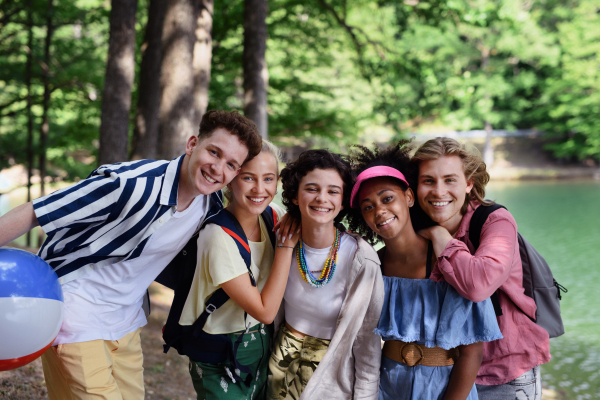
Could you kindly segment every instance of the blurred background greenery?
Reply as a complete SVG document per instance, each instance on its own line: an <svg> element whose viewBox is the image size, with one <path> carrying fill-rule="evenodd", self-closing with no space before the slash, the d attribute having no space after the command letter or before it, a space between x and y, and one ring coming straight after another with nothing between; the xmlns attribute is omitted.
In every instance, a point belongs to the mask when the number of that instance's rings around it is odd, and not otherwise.
<svg viewBox="0 0 600 400"><path fill-rule="evenodd" d="M273 0L268 3L266 49L268 137L284 146L328 146L338 150L353 142L384 142L416 132L439 132L467 130L534 130L543 132L554 157L569 162L600 162L600 5L597 0L402 0ZM52 179L84 178L98 163L103 92L109 46L111 3L104 0L0 0L0 169L16 164L26 164L29 153L35 173L43 167L43 175ZM248 92L244 88L244 22L250 15L242 0L211 0L211 53L207 107L244 110ZM148 21L154 11L150 0L134 1L134 77L131 85L126 144L127 157L132 157L139 106L143 75L142 54L149 47ZM28 127L31 131L31 152L27 153ZM198 8L208 1L188 1Z"/></svg>
<svg viewBox="0 0 600 400"><path fill-rule="evenodd" d="M598 337L600 306L596 303L598 219L600 144L600 2L596 0L317 0L31 0L0 0L0 215L12 207L88 175L100 163L146 158L173 158L182 152L181 140L196 132L201 115L208 109L237 109L258 123L262 135L282 146L288 159L306 147L325 147L344 152L351 143L385 143L415 134L419 140L437 135L460 134L481 149L488 163L490 147L496 158L494 177L506 166L526 165L511 177L531 177L534 166L536 177L593 177L597 180L491 183L489 195L512 210L520 229L549 261L557 279L571 290L562 301L566 335L552 341L553 361L542 368L547 399L600 399L600 344ZM547 166L527 163L548 156L554 164L591 169L561 175ZM22 246L35 246L42 237L42 232L22 239ZM157 393L149 398L165 398Z"/></svg>

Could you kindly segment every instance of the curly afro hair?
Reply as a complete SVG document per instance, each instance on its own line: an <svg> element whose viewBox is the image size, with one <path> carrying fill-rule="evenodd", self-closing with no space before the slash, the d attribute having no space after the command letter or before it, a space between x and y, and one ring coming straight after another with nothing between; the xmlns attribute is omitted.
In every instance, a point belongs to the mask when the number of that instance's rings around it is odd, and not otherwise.
<svg viewBox="0 0 600 400"><path fill-rule="evenodd" d="M403 174L409 183L410 187L416 188L417 177L418 173L418 166L411 162L412 140L408 139L403 139L384 149L374 145L372 150L364 146L358 145L352 146L349 156L355 178L366 169L377 166L385 166L395 168ZM381 240L379 236L369 228L362 216L360 208L354 208L349 211L348 218L349 230L356 232L365 238L369 243L374 244ZM410 210L412 224L415 229L431 225L430 221L418 206L418 202L415 201L415 205ZM397 180L400 187L406 192L408 188L404 182ZM415 224L416 220L420 223Z"/></svg>
<svg viewBox="0 0 600 400"><path fill-rule="evenodd" d="M350 163L342 156L324 149L317 150L307 150L302 152L297 160L288 163L281 173L282 186L283 190L282 195L282 201L288 212L294 218L300 219L300 208L292 201L298 197L299 186L302 178L314 169L333 169L337 171L344 183L342 204L343 208L334 221L336 224L340 223L350 208L350 195L354 180Z"/></svg>

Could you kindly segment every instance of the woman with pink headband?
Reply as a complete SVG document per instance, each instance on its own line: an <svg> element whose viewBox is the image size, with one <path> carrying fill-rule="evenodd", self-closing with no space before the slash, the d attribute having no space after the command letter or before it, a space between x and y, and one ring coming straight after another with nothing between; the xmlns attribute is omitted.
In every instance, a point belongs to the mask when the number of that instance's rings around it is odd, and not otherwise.
<svg viewBox="0 0 600 400"><path fill-rule="evenodd" d="M350 157L358 177L351 194L350 230L358 232L372 243L382 240L385 245L379 252L385 288L384 306L376 331L384 340L379 393L379 400L398 399L406 400L461 399L478 399L474 383L482 359L482 342L502 338L490 299L476 304L460 296L453 287L444 282L435 282L428 279L433 261L433 248L431 243L416 233L411 220L411 209L416 199L408 183L415 175L415 167L410 162L410 141L404 140L384 150L374 149L358 146Z"/></svg>

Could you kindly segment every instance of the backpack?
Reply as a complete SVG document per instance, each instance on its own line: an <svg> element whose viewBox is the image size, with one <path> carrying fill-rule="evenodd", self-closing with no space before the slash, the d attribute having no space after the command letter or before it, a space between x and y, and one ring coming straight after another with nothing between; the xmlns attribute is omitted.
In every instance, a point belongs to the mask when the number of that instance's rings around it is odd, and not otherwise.
<svg viewBox="0 0 600 400"><path fill-rule="evenodd" d="M566 289L555 280L546 261L521 234L517 233L523 272L523 285L526 295L534 299L537 308L534 321L548 331L550 338L561 336L565 332L560 312L561 291L567 293ZM475 211L470 222L469 233L469 238L476 251L479 246L482 227L490 214L500 208L507 208L498 204L487 206L481 205ZM500 307L496 290L491 298L497 316L502 315L502 311Z"/></svg>
<svg viewBox="0 0 600 400"><path fill-rule="evenodd" d="M184 355L195 361L211 363L219 363L228 362L230 367L225 367L232 381L241 380L249 387L254 375L248 366L240 364L237 359L237 350L242 341L243 335L239 335L238 340L234 343L224 334L209 334L202 330L208 317L225 303L230 298L221 287L206 300L205 310L191 326L183 326L179 324L182 311L189 293L196 269L198 232L197 232L169 265L171 279L168 283L168 287L174 288L174 297L165 326L163 327L164 353L168 352L171 347L176 349L180 355ZM244 261L248 270L252 285L256 287L256 281L250 268L251 262L250 248L244 232L236 218L229 211L225 210L206 219L200 229L204 228L208 224L215 224L219 226L229 235L233 238ZM275 234L272 229L278 219L277 214L269 205L261 215L269 233L270 241L275 247ZM242 380L239 376L242 372L248 374L246 380ZM172 274L177 267L178 275ZM244 312L244 323L248 314Z"/></svg>

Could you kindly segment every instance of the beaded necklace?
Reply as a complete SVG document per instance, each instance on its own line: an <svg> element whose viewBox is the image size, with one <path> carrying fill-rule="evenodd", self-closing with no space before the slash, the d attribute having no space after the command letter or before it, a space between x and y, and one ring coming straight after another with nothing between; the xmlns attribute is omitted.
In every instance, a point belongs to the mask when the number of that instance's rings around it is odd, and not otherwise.
<svg viewBox="0 0 600 400"><path fill-rule="evenodd" d="M336 233L334 242L327 259L326 259L324 267L319 278L315 278L307 265L305 255L304 247L302 239L300 239L296 253L296 256L300 273L304 280L313 287L317 288L321 288L331 281L335 271L337 262L337 255L341 240L342 233L336 227Z"/></svg>

